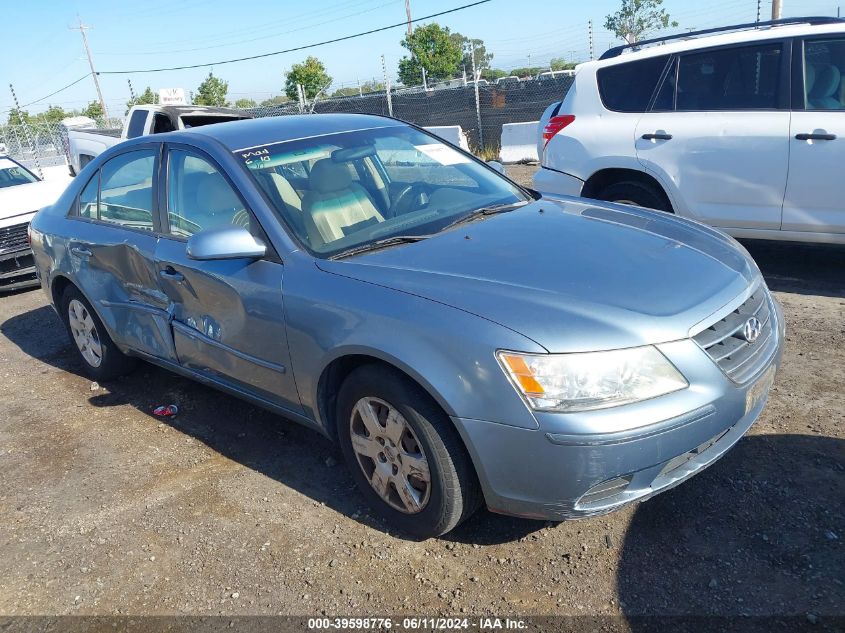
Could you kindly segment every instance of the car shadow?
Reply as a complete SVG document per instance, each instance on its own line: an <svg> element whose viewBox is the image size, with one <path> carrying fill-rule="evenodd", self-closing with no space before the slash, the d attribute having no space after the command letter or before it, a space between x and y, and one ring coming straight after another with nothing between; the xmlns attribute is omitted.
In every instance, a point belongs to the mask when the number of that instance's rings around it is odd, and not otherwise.
<svg viewBox="0 0 845 633"><path fill-rule="evenodd" d="M816 244L755 240L740 240L758 264L770 289L785 292L836 297L845 297L845 245Z"/></svg>
<svg viewBox="0 0 845 633"><path fill-rule="evenodd" d="M135 372L104 385L108 389L93 391L87 400L93 406L103 408L130 405L157 423L162 423L201 442L227 458L240 463L372 528L406 540L419 540L414 537L396 532L370 509L348 472L336 445L318 433L270 412L171 372L142 362ZM0 333L30 356L61 370L84 377L83 368L57 315L48 305L8 318L0 327ZM488 544L516 540L544 526L543 522L522 520L499 516L482 510L445 538L471 543ZM180 413L172 418L154 416L153 411L158 405L176 404Z"/></svg>
<svg viewBox="0 0 845 633"><path fill-rule="evenodd" d="M672 630L722 630L767 631L832 630L825 626L812 627L813 623L837 626L845 624L845 591L842 572L845 567L845 439L806 435L748 435L718 463L691 481L639 505L627 530L618 567L617 584L619 603L633 631L655 630L654 625L679 618Z"/></svg>

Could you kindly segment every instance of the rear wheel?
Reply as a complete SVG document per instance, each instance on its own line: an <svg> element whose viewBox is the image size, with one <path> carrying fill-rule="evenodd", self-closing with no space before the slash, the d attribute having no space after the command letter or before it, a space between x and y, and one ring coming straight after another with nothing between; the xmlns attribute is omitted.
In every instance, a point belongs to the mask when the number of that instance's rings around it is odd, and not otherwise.
<svg viewBox="0 0 845 633"><path fill-rule="evenodd" d="M131 371L137 363L136 359L124 355L116 346L106 331L101 321L80 291L75 286L68 286L62 296L60 303L60 312L68 332L87 374L93 379L105 381L121 376Z"/></svg>
<svg viewBox="0 0 845 633"><path fill-rule="evenodd" d="M447 415L420 387L398 372L376 365L368 365L355 370L344 381L338 397L337 422L340 446L355 481L372 507L394 525L405 532L424 538L441 535L451 530L476 510L480 502L476 476L462 442Z"/></svg>
<svg viewBox="0 0 845 633"><path fill-rule="evenodd" d="M674 211L664 193L656 187L648 183L632 181L623 181L609 185L599 192L597 198L606 201L643 207L668 212Z"/></svg>

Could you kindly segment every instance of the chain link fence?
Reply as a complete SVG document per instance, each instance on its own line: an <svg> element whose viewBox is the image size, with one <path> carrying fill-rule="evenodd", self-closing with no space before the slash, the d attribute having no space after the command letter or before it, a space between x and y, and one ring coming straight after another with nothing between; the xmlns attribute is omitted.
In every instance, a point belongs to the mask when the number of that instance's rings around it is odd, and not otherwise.
<svg viewBox="0 0 845 633"><path fill-rule="evenodd" d="M0 154L5 154L15 159L29 169L37 173L43 168L66 164L65 144L67 136L67 129L59 122L38 122L15 125L0 125ZM122 124L122 119L118 118L99 120L93 127L100 129L120 128Z"/></svg>
<svg viewBox="0 0 845 633"><path fill-rule="evenodd" d="M550 103L562 99L573 80L572 76L514 82L506 85L482 84L477 89L472 85L431 89L403 88L351 96L320 99L310 103L293 103L242 109L255 117L283 116L306 113L358 113L391 116L423 127L438 126L460 126L465 133L472 151L490 158L499 154L502 124L536 121ZM34 171L65 163L66 128L59 122L0 126L0 153L6 153ZM97 129L120 128L123 119L114 118L96 122Z"/></svg>

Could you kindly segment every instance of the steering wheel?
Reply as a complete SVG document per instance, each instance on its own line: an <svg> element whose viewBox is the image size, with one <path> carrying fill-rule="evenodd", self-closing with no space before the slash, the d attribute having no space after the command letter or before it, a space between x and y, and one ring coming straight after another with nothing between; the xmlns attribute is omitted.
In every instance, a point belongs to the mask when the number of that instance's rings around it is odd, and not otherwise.
<svg viewBox="0 0 845 633"><path fill-rule="evenodd" d="M412 183L402 187L396 195L390 207L390 214L393 218L416 209L410 206L414 201L418 202L418 206L424 206L425 202L423 198L427 198L426 192L423 186L417 183Z"/></svg>

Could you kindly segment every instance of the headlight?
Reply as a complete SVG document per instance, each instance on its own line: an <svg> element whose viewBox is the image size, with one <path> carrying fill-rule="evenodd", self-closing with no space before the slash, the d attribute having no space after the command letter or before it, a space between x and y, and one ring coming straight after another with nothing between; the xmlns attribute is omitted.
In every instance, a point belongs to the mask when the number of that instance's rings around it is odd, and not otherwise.
<svg viewBox="0 0 845 633"><path fill-rule="evenodd" d="M685 388L689 384L675 367L653 346L599 352L538 355L501 351L497 353L498 359L516 387L533 409L545 411L571 412L607 408L648 399Z"/></svg>

